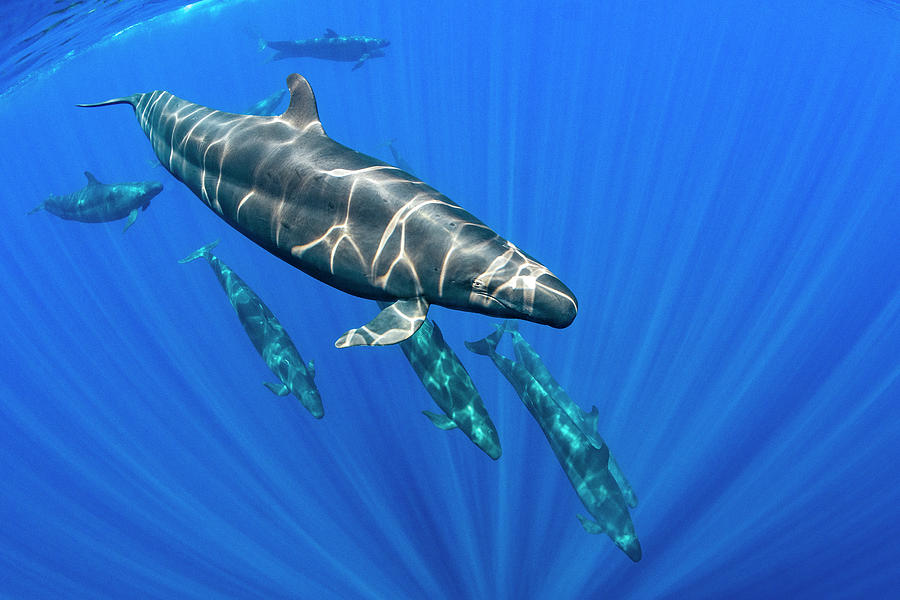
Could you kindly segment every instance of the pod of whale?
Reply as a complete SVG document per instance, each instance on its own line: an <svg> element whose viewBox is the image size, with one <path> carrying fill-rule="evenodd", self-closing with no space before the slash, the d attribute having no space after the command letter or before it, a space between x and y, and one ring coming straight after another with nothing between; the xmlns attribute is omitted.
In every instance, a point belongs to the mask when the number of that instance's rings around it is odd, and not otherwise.
<svg viewBox="0 0 900 600"><path fill-rule="evenodd" d="M162 191L163 187L159 182L151 181L105 184L101 183L90 172L84 171L88 183L78 191L60 196L53 195L27 213L32 214L43 209L63 219L85 222L107 222L127 218L123 233L136 221L140 210L146 210L152 199Z"/></svg>
<svg viewBox="0 0 900 600"><path fill-rule="evenodd" d="M319 120L314 94L306 79L294 73L288 79L290 106L282 115L273 117L240 115L215 110L181 99L166 91L153 91L82 106L131 105L160 162L226 222L266 250L323 282L352 295L391 303L367 324L347 332L335 343L337 347L396 344L410 337L424 321L430 304L500 317L524 319L561 328L569 325L578 313L576 297L550 270L433 188L404 171L339 144L327 136Z"/></svg>
<svg viewBox="0 0 900 600"><path fill-rule="evenodd" d="M211 252L219 242L215 241L201 248L178 262L185 263L201 258L206 259L230 301L244 329L254 346L278 380L279 384L263 383L269 390L281 397L292 392L315 418L322 418L324 412L321 398L314 381L315 369L312 361L305 363L287 333L272 312L252 289L229 267Z"/></svg>

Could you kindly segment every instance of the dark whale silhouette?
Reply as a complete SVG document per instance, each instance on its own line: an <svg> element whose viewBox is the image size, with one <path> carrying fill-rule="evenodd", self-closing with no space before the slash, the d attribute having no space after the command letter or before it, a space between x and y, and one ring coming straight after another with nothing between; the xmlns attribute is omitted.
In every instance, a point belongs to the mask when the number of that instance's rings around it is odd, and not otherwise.
<svg viewBox="0 0 900 600"><path fill-rule="evenodd" d="M150 181L107 184L100 183L89 171L84 172L88 183L78 191L60 196L53 195L27 213L31 214L43 210L64 219L85 222L107 222L127 218L123 232L129 228L137 218L140 210L146 210L151 200L162 191L163 187L160 182Z"/></svg>
<svg viewBox="0 0 900 600"><path fill-rule="evenodd" d="M368 59L386 56L381 49L391 44L388 40L365 36L346 36L340 35L330 29L326 29L325 33L320 37L299 40L277 41L271 41L259 38L258 44L260 49L271 48L277 52L269 60L274 61L289 58L298 58L307 57L346 62L354 62L353 70L360 68Z"/></svg>

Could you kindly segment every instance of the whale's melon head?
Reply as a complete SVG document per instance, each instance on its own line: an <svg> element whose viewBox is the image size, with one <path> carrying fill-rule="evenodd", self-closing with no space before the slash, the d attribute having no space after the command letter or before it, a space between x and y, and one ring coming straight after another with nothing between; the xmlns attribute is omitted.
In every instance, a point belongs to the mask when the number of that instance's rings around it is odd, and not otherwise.
<svg viewBox="0 0 900 600"><path fill-rule="evenodd" d="M159 182L151 181L140 182L140 190L144 209L148 206L151 200L163 190L163 185Z"/></svg>
<svg viewBox="0 0 900 600"><path fill-rule="evenodd" d="M444 266L445 280L441 304L503 318L517 318L561 328L567 327L574 319L577 313L578 304L573 292L546 267L489 229L478 224L459 237Z"/></svg>

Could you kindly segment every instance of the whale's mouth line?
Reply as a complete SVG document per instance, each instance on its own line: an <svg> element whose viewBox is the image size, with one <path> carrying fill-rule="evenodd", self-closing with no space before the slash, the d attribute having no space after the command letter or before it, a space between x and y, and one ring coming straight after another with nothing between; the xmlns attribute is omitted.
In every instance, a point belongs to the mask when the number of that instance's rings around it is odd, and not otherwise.
<svg viewBox="0 0 900 600"><path fill-rule="evenodd" d="M518 308L511 306L509 303L505 302L499 298L486 292L480 291L476 291L475 294L482 297L486 298L491 301L497 304L503 308L510 311L514 312L518 314L528 314Z"/></svg>

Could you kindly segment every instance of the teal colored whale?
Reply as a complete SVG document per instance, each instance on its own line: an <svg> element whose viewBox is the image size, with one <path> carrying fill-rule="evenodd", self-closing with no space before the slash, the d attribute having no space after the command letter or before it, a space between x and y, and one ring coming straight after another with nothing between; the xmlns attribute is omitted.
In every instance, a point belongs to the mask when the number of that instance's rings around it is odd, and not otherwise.
<svg viewBox="0 0 900 600"><path fill-rule="evenodd" d="M636 562L642 558L642 551L621 488L609 470L610 454L607 445L595 446L581 428L557 402L553 397L551 391L544 387L521 362L513 361L495 351L505 329L501 324L495 333L479 341L465 343L475 353L488 356L512 385L531 414L538 423L565 473L583 504L596 521L577 515L583 527L591 534L606 533L629 558Z"/></svg>
<svg viewBox="0 0 900 600"><path fill-rule="evenodd" d="M281 383L263 383L267 388L280 397L292 393L315 418L322 418L324 412L321 398L314 381L315 369L312 361L305 363L287 333L273 314L254 291L231 269L210 251L218 245L218 240L197 250L179 262L184 263L203 258L207 260L235 310L244 329L256 349Z"/></svg>
<svg viewBox="0 0 900 600"><path fill-rule="evenodd" d="M100 182L89 172L85 170L84 174L87 179L87 185L76 192L59 196L53 195L27 213L29 214L44 210L64 219L85 222L107 222L127 218L123 231L127 230L136 220L140 210L146 210L151 200L162 191L163 187L159 182L151 181L104 184Z"/></svg>
<svg viewBox="0 0 900 600"><path fill-rule="evenodd" d="M513 321L506 321L503 326L512 339L514 353L518 362L522 364L577 426L595 448L602 449L606 444L597 431L599 413L597 407L593 405L590 412L583 411L570 397L564 388L556 381L543 362L540 356L518 331L518 325ZM613 455L610 452L608 467L610 472L615 479L629 507L633 508L637 506L637 497L632 487L625 477Z"/></svg>
<svg viewBox="0 0 900 600"><path fill-rule="evenodd" d="M414 335L399 344L408 361L430 395L444 414L440 415L427 411L422 412L439 428L445 430L458 428L492 459L498 459L502 452L497 431L470 376L456 354L445 341L437 324L427 319ZM387 303L379 302L381 308L387 307Z"/></svg>

